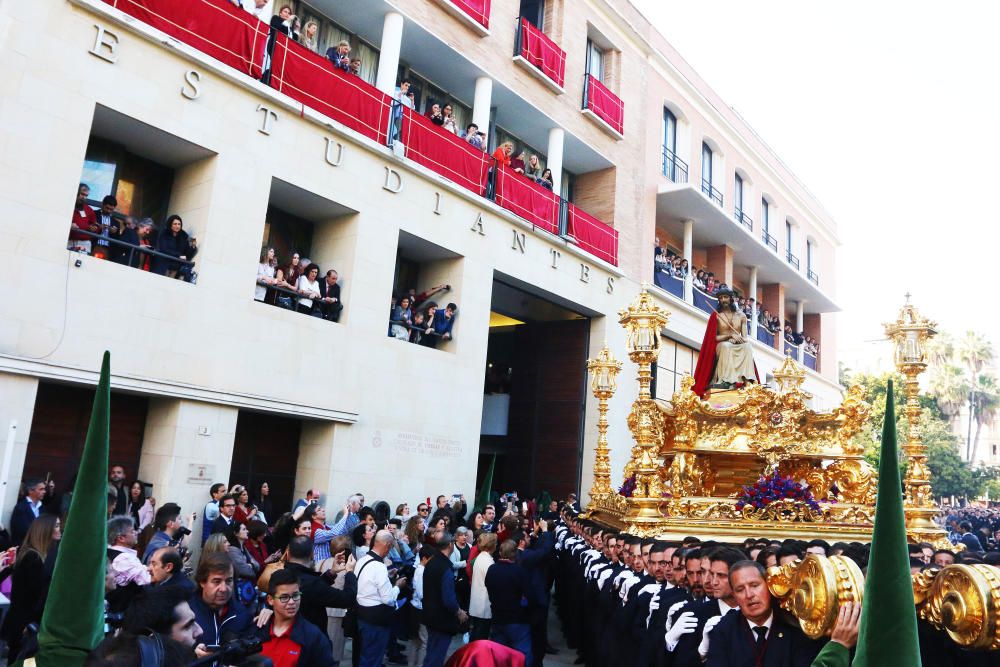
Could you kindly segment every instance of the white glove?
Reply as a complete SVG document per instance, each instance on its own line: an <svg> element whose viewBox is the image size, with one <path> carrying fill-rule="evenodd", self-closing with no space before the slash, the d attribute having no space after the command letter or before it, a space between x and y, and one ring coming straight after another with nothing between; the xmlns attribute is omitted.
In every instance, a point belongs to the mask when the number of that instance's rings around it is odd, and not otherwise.
<svg viewBox="0 0 1000 667"><path fill-rule="evenodd" d="M688 602L684 600L681 600L670 607L667 613L667 616L665 624L665 631L670 631L672 623L672 619L675 613Z"/></svg>
<svg viewBox="0 0 1000 667"><path fill-rule="evenodd" d="M698 621L693 611L687 611L680 615L676 620L670 630L665 633L665 642L667 650L672 652L676 647L680 638L684 635L696 632Z"/></svg>
<svg viewBox="0 0 1000 667"><path fill-rule="evenodd" d="M648 629L651 619L652 615L659 609L660 605L660 593L655 593L651 599L649 605L649 609L646 620L646 626Z"/></svg>
<svg viewBox="0 0 1000 667"><path fill-rule="evenodd" d="M709 650L709 633L718 623L724 617L720 616L715 616L706 621L703 631L703 636L698 648L698 652L704 662L706 658Z"/></svg>

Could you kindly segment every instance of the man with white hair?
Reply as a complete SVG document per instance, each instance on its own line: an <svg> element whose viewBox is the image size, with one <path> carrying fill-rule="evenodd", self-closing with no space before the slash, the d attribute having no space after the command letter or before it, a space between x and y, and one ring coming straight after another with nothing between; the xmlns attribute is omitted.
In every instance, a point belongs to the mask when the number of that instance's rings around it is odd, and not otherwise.
<svg viewBox="0 0 1000 667"><path fill-rule="evenodd" d="M330 528L335 536L350 535L356 526L361 523L359 513L363 506L363 497L359 494L355 494L347 498L340 519Z"/></svg>
<svg viewBox="0 0 1000 667"><path fill-rule="evenodd" d="M376 533L372 547L357 563L355 567L357 582L357 610L358 624L361 642L359 667L381 667L387 650L396 602L401 589L406 583L406 577L399 577L394 584L389 580L385 559L395 540L390 531L382 529Z"/></svg>

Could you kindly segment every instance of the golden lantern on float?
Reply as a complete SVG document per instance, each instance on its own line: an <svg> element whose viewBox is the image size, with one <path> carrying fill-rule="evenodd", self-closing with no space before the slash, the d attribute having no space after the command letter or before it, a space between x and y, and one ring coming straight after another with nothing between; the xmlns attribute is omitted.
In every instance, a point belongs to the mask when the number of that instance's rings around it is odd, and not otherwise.
<svg viewBox="0 0 1000 667"><path fill-rule="evenodd" d="M608 401L616 391L616 378L622 367L622 363L613 358L606 342L596 358L588 360L587 368L591 376L591 390L598 402L599 417L598 424L598 438L595 452L594 477L587 510L592 510L598 501L614 493L611 484L611 471L607 433L608 428L607 407Z"/></svg>

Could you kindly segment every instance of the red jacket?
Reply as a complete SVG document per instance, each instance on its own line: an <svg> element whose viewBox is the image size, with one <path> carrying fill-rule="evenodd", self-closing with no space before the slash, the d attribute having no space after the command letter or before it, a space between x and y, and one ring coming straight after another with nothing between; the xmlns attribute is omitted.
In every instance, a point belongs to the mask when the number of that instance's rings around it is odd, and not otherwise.
<svg viewBox="0 0 1000 667"><path fill-rule="evenodd" d="M93 240L89 236L77 233L76 228L92 231L89 226L96 223L96 216L94 210L89 206L85 204L82 209L78 210L75 207L72 215L71 226L69 237L72 240Z"/></svg>

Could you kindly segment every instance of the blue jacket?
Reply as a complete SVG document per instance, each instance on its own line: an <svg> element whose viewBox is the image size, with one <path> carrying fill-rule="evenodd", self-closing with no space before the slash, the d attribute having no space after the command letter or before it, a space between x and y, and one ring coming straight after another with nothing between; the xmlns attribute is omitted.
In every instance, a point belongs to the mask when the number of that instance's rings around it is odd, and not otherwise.
<svg viewBox="0 0 1000 667"><path fill-rule="evenodd" d="M203 633L199 641L209 646L223 644L229 639L253 636L255 628L253 618L243 605L233 599L227 604L222 615L216 614L202 599L200 593L197 588L189 601L190 606Z"/></svg>
<svg viewBox="0 0 1000 667"><path fill-rule="evenodd" d="M446 333L451 334L452 328L457 314L453 314L450 319L444 316L443 309L439 311L441 314L441 318L437 317L437 312L435 315L433 325L436 333L443 336Z"/></svg>
<svg viewBox="0 0 1000 667"><path fill-rule="evenodd" d="M142 561L144 564L148 564L151 557L156 550L165 547L172 546L173 537L162 531L157 531L150 540L142 557Z"/></svg>
<svg viewBox="0 0 1000 667"><path fill-rule="evenodd" d="M300 647L296 664L302 667L331 667L334 663L332 657L332 647L327 635L300 615L298 615L290 630L289 639ZM262 653L276 662L279 657L270 652L268 644L271 637L272 621L262 628L254 628L256 637L264 642L264 649Z"/></svg>
<svg viewBox="0 0 1000 667"><path fill-rule="evenodd" d="M555 544L554 533L547 531L540 535L534 546L518 552L517 563L524 571L527 582L527 600L531 605L544 606L549 605L549 584L548 571Z"/></svg>

